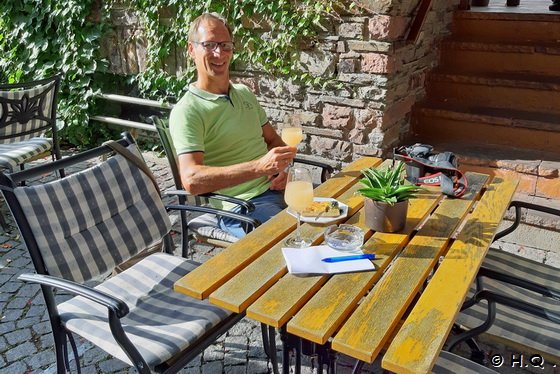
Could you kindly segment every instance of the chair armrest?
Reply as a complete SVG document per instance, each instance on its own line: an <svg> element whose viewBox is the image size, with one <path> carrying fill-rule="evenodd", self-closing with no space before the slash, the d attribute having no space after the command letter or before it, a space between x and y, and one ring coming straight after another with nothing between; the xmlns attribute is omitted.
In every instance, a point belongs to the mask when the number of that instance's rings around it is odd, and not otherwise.
<svg viewBox="0 0 560 374"><path fill-rule="evenodd" d="M208 213L216 215L220 217L226 217L230 218L246 223L250 226L251 230L259 226L260 222L253 218L245 215L210 207L207 207L185 204L181 205L167 205L166 209L170 210L189 211L203 213Z"/></svg>
<svg viewBox="0 0 560 374"><path fill-rule="evenodd" d="M36 283L42 285L64 290L78 296L84 297L92 301L105 306L119 318L123 317L129 313L129 308L125 302L108 294L90 287L60 278L46 275L30 273L24 273L19 276L18 279L26 282Z"/></svg>
<svg viewBox="0 0 560 374"><path fill-rule="evenodd" d="M512 275L507 273L501 272L482 266L477 274L477 278L486 277L500 281L541 294L544 296L553 298L560 301L560 290L550 288Z"/></svg>
<svg viewBox="0 0 560 374"><path fill-rule="evenodd" d="M238 205L242 207L242 213L246 214L247 213L254 211L255 207L253 203L242 199L235 198L230 196L213 193L208 193L204 194L198 195L197 196L205 197L205 198L228 202ZM164 192L165 195L188 196L196 196L191 194L184 190L168 190Z"/></svg>
<svg viewBox="0 0 560 374"><path fill-rule="evenodd" d="M560 316L557 312L546 309L539 305L535 305L512 297L488 290L484 290L477 293L475 296L476 301L486 300L489 302L494 302L511 307L515 309L535 315L539 317L556 323L560 323Z"/></svg>
<svg viewBox="0 0 560 374"><path fill-rule="evenodd" d="M322 169L321 174L321 183L325 182L330 176L334 172L334 168L331 166L325 163L317 161L308 160L297 157L295 157L294 160L295 163L300 163L304 164L318 167Z"/></svg>
<svg viewBox="0 0 560 374"><path fill-rule="evenodd" d="M560 217L560 210L531 203L520 201L512 201L507 209L515 208L515 219L512 225L505 229L497 233L494 238L494 241L499 239L511 233L516 230L520 223L521 219L521 209L523 208L527 209L541 212L554 215Z"/></svg>

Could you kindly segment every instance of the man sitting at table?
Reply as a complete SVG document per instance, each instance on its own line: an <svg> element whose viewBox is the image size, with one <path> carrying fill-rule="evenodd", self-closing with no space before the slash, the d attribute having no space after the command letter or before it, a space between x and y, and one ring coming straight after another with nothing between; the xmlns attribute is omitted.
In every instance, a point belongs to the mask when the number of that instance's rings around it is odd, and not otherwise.
<svg viewBox="0 0 560 374"><path fill-rule="evenodd" d="M257 207L250 215L263 223L286 207L282 191L285 187L287 177L285 170L295 156L296 149L285 144L269 122L265 112L252 92L244 85L230 83L229 69L234 47L232 31L224 18L216 13L205 13L193 21L189 30L188 53L195 63L197 71L197 81L190 84L187 92L172 110L170 118L170 131L177 153L182 184L187 191L195 195L210 192L216 192L250 201ZM238 238L245 235L240 222L223 217L219 222L220 227Z"/></svg>

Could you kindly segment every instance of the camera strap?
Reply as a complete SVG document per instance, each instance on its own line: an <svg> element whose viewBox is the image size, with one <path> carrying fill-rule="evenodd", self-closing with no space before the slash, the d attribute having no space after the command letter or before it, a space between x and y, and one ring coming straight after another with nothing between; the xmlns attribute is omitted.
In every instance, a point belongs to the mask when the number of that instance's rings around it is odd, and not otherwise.
<svg viewBox="0 0 560 374"><path fill-rule="evenodd" d="M432 153L433 146L422 144L416 144L412 146L402 146L394 149L393 158L406 163L407 179L412 183L419 185L436 186L440 186L443 193L449 196L460 197L466 192L468 184L467 180L463 173L457 168L457 158L452 152Z"/></svg>

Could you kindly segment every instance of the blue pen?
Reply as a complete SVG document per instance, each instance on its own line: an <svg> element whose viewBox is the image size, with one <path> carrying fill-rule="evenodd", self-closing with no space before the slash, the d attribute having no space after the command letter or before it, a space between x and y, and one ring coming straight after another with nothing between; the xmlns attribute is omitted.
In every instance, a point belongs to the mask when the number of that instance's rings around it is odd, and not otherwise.
<svg viewBox="0 0 560 374"><path fill-rule="evenodd" d="M344 256L338 257L332 257L324 258L320 261L331 263L338 262L355 260L364 259L374 260L376 258L374 254L361 254L359 255Z"/></svg>

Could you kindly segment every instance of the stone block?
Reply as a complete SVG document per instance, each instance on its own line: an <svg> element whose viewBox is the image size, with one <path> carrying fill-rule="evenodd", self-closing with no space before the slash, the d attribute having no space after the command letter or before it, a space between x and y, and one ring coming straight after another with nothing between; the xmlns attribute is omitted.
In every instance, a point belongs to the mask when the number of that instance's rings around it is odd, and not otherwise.
<svg viewBox="0 0 560 374"><path fill-rule="evenodd" d="M519 173L529 174L537 176L539 168L540 160L524 160L520 159L516 160L500 159L496 161L495 165L499 168L513 170Z"/></svg>
<svg viewBox="0 0 560 374"><path fill-rule="evenodd" d="M333 75L335 70L335 57L333 53L319 50L312 51L302 51L300 54L300 63L304 71L308 71L315 76L322 76L324 77Z"/></svg>
<svg viewBox="0 0 560 374"><path fill-rule="evenodd" d="M368 131L364 128L355 128L350 131L348 138L352 143L357 144L364 144L367 140Z"/></svg>
<svg viewBox="0 0 560 374"><path fill-rule="evenodd" d="M385 54L375 53L362 53L361 68L361 72L365 73L382 74L389 74L393 73L396 69L396 61L394 57Z"/></svg>
<svg viewBox="0 0 560 374"><path fill-rule="evenodd" d="M403 37L408 27L409 18L398 16L391 16L382 14L378 14L371 17L368 23L368 35L371 39L382 40L395 40Z"/></svg>
<svg viewBox="0 0 560 374"><path fill-rule="evenodd" d="M338 78L339 81L357 85L370 85L380 87L384 87L387 83L387 75L383 74L378 74L356 73L339 73Z"/></svg>
<svg viewBox="0 0 560 374"><path fill-rule="evenodd" d="M341 130L337 130L328 128L312 127L303 127L303 129L304 133L310 135L314 135L322 137L327 137L341 139L343 136L343 131Z"/></svg>
<svg viewBox="0 0 560 374"><path fill-rule="evenodd" d="M387 89L382 88L377 86L368 86L364 87L359 87L357 90L357 98L374 101L383 101L387 94Z"/></svg>
<svg viewBox="0 0 560 374"><path fill-rule="evenodd" d="M393 51L393 44L388 42L376 41L365 41L349 40L347 44L349 49L354 51L361 52L371 52L392 53Z"/></svg>
<svg viewBox="0 0 560 374"><path fill-rule="evenodd" d="M536 196L544 197L549 198L556 199L560 199L560 178L556 177L552 178L539 177L537 178L536 189Z"/></svg>
<svg viewBox="0 0 560 374"><path fill-rule="evenodd" d="M232 76L231 80L234 84L235 83L243 84L250 88L250 89L256 96L260 95L260 92L257 80L255 77Z"/></svg>
<svg viewBox="0 0 560 374"><path fill-rule="evenodd" d="M344 22L339 25L338 30L338 35L343 38L352 39L363 39L364 35L364 22L359 23L355 22Z"/></svg>
<svg viewBox="0 0 560 374"><path fill-rule="evenodd" d="M314 155L315 154L329 158L333 160L340 161L347 161L351 160L352 156L352 144L348 142L335 139L324 138L315 136L311 136L310 145Z"/></svg>
<svg viewBox="0 0 560 374"><path fill-rule="evenodd" d="M538 169L538 175L542 177L551 178L558 178L559 176L560 162L554 161L542 161L539 166Z"/></svg>
<svg viewBox="0 0 560 374"><path fill-rule="evenodd" d="M355 155L363 156L367 156L380 157L382 153L380 149L370 144L366 144L362 145L354 145L354 151Z"/></svg>
<svg viewBox="0 0 560 374"><path fill-rule="evenodd" d="M346 45L347 44L343 41L339 41L338 43L337 41L336 52L339 53L343 53L347 52Z"/></svg>
<svg viewBox="0 0 560 374"><path fill-rule="evenodd" d="M31 340L31 333L30 329L26 328L22 329L19 329L6 334L4 336L9 344L12 345L16 345L22 343L26 341Z"/></svg>
<svg viewBox="0 0 560 374"><path fill-rule="evenodd" d="M315 98L326 104L328 103L332 104L352 107L359 108L363 108L365 107L365 103L363 100L347 98L336 96L334 96L325 95Z"/></svg>
<svg viewBox="0 0 560 374"><path fill-rule="evenodd" d="M309 126L317 124L319 115L316 113L308 111L297 111L288 113L286 117L284 122L288 124L298 124L305 125Z"/></svg>
<svg viewBox="0 0 560 374"><path fill-rule="evenodd" d="M393 4L393 0L358 0L354 2L358 7L373 13L377 13L386 14L391 12L394 8Z"/></svg>
<svg viewBox="0 0 560 374"><path fill-rule="evenodd" d="M341 59L338 64L338 71L342 73L356 73L358 69L358 62L360 62L356 59L353 58L349 59Z"/></svg>

